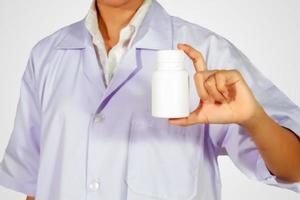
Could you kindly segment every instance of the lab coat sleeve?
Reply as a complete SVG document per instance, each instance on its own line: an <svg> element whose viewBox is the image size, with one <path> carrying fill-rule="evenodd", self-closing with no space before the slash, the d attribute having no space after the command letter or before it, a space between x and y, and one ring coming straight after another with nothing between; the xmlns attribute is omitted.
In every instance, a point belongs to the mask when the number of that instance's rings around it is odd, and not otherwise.
<svg viewBox="0 0 300 200"><path fill-rule="evenodd" d="M31 52L31 54L21 80L20 95L17 106L13 129L10 138L0 165L0 185L25 194L33 196L35 195L36 185L39 164L39 145L40 123L40 116L36 90L35 89L34 70L33 57Z"/></svg>
<svg viewBox="0 0 300 200"><path fill-rule="evenodd" d="M210 52L207 56L208 62L208 67L211 69L235 69L239 70L250 87L256 98L270 117L282 126L292 130L299 138L300 134L300 109L281 91L256 68L243 53L230 42L220 36L216 36L211 39ZM252 139L246 131L241 127L235 124L228 125L223 125L216 137L215 133L209 133L213 139L213 142L219 153L228 155L237 167L250 178L256 180L263 182L267 184L289 189L296 192L300 192L300 183L286 183L270 173Z"/></svg>

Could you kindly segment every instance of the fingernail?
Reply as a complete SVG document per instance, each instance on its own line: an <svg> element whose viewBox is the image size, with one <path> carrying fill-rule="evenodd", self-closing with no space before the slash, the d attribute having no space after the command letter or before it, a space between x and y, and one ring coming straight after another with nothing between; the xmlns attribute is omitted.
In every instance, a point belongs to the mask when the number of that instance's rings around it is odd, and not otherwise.
<svg viewBox="0 0 300 200"><path fill-rule="evenodd" d="M226 91L222 93L226 98L229 98L229 93Z"/></svg>

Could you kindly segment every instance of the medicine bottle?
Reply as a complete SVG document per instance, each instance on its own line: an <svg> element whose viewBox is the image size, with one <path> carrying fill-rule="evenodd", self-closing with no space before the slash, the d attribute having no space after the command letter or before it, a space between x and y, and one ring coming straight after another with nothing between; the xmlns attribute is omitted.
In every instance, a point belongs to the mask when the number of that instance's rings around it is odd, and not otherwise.
<svg viewBox="0 0 300 200"><path fill-rule="evenodd" d="M152 100L152 116L162 118L176 118L185 117L189 115L189 77L187 72L184 67L184 52L181 50L158 50L156 58L156 68L152 75L152 92L151 96Z"/></svg>

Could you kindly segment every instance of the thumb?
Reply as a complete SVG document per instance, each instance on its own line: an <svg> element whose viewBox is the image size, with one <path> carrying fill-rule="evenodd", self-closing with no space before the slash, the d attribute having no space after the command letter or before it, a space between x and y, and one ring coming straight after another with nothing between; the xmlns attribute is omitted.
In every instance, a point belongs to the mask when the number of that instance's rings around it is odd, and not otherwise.
<svg viewBox="0 0 300 200"><path fill-rule="evenodd" d="M208 120L206 116L202 113L201 112L201 103L200 106L194 110L194 111L190 113L188 117L180 118L169 118L168 122L171 124L176 125L185 126L197 124L204 124L208 123Z"/></svg>

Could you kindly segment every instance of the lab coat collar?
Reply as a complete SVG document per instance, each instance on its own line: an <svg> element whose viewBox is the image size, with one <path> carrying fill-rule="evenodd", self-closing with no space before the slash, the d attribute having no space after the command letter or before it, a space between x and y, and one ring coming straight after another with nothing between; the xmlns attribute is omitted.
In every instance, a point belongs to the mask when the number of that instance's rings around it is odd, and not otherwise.
<svg viewBox="0 0 300 200"><path fill-rule="evenodd" d="M145 48L162 49L169 48L173 48L173 44L171 36L172 26L171 22L171 18L156 0L153 1L140 27L134 40L132 45L135 46L134 43L139 43L135 47ZM92 37L86 28L84 23L86 16L78 22L66 27L64 36L61 41L57 44L56 49L83 49L89 46L93 46ZM150 36L155 36L159 36L162 40L155 40ZM143 38L146 34L147 32L147 37ZM142 39L142 42L138 42Z"/></svg>
<svg viewBox="0 0 300 200"><path fill-rule="evenodd" d="M62 31L64 35L61 41L59 41L56 47L56 49L82 49L86 48L89 44L90 40L90 36L87 31L84 25L84 19L81 20L64 28L65 30Z"/></svg>

